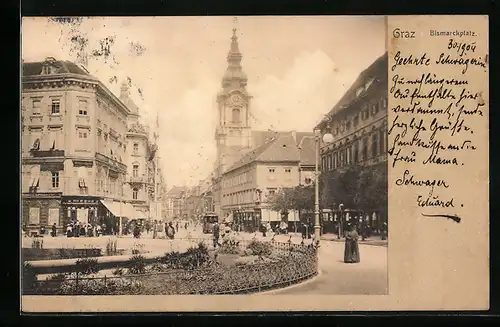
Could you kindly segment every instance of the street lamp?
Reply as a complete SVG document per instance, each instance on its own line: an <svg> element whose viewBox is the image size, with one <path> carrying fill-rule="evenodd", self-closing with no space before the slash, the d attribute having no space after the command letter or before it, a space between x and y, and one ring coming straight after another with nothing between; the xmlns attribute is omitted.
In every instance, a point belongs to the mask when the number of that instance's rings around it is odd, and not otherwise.
<svg viewBox="0 0 500 327"><path fill-rule="evenodd" d="M343 209L344 205L342 204L339 205L339 209L340 215L339 213L338 230L338 234L337 238L340 239L341 233L341 232L343 229Z"/></svg>
<svg viewBox="0 0 500 327"><path fill-rule="evenodd" d="M314 211L315 217L315 227L314 225L315 232L315 236L316 244L320 245L319 244L320 238L320 232L321 226L320 227L319 193L319 162L320 142L321 139L325 144L330 144L333 140L333 135L327 132L322 136L319 130L314 130L315 138L315 213Z"/></svg>

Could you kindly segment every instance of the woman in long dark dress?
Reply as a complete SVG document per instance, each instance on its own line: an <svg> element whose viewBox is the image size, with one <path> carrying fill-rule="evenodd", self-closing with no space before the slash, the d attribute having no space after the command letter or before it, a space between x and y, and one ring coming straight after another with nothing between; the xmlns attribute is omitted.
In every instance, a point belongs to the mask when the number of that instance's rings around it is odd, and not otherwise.
<svg viewBox="0 0 500 327"><path fill-rule="evenodd" d="M346 240L345 241L344 262L347 263L359 263L360 261L360 256L359 251L358 240L359 236L355 228L355 226L351 225L348 230L348 231L345 236Z"/></svg>

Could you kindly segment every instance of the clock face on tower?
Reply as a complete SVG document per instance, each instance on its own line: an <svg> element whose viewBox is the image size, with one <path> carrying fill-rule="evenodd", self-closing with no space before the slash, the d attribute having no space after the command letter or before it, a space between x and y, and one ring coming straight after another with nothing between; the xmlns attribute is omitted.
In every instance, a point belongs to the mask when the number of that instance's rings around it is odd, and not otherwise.
<svg viewBox="0 0 500 327"><path fill-rule="evenodd" d="M241 96L240 96L236 94L231 96L231 102L236 105L240 105L242 104L242 100Z"/></svg>

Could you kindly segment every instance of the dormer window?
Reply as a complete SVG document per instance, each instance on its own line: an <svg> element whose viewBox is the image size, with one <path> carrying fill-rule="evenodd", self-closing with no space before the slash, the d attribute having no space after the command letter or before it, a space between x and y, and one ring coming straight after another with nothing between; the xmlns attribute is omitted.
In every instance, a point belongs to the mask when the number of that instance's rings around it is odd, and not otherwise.
<svg viewBox="0 0 500 327"><path fill-rule="evenodd" d="M363 93L364 89L365 88L361 87L357 89L356 92L356 97L358 97Z"/></svg>

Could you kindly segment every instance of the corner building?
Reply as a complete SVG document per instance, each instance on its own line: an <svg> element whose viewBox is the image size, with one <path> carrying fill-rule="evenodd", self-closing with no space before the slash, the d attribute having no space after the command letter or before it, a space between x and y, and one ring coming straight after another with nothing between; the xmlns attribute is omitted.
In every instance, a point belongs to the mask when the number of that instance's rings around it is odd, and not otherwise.
<svg viewBox="0 0 500 327"><path fill-rule="evenodd" d="M105 204L124 201L123 186L127 169L125 162L125 151L128 109L118 98L97 79L89 74L84 68L68 61L61 61L50 57L41 62L23 62L22 81L22 218L23 226L28 233L38 233L41 226L51 226L55 223L60 231L71 221L77 220L92 223L104 222L110 230L116 230L118 226L113 216L124 215L123 211L118 214L116 205L111 208Z"/></svg>

